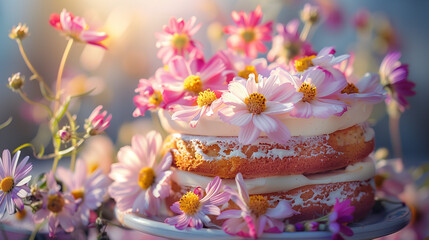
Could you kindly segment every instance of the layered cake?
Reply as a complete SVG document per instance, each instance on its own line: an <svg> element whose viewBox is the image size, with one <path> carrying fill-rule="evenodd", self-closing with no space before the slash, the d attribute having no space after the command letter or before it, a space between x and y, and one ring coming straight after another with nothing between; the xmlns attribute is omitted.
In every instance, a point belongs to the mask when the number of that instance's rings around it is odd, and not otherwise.
<svg viewBox="0 0 429 240"><path fill-rule="evenodd" d="M226 185L235 188L234 178L239 171L243 176L250 195L262 195L267 199L271 207L275 206L279 200L284 199L289 201L293 209L301 213L288 219L292 222L313 219L326 215L335 203L336 197L340 200L350 199L352 205L356 207L355 219L360 219L368 214L374 203L374 189L373 178L375 174L374 164L369 155L374 147L374 132L366 122L372 110L372 104L354 103L341 117L333 116L325 119L313 118L290 118L282 120L291 132L291 137L286 144L277 143L262 134L252 144L242 144L238 141L239 127L228 124L215 117L202 118L194 129L187 122L173 121L168 111L160 111L159 115L162 126L171 134L167 139L164 146L166 151L170 151L174 155L173 165L175 170L172 179L172 187L173 193L168 200L167 205L177 201L187 192L199 186L206 186L216 176L221 177Z"/></svg>

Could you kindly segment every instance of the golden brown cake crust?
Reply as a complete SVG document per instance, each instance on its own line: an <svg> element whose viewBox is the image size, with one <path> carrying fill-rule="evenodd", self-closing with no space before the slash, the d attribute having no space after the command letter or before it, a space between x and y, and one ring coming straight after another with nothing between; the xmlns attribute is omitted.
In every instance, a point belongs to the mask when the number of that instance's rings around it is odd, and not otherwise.
<svg viewBox="0 0 429 240"><path fill-rule="evenodd" d="M328 171L342 168L361 161L369 155L374 149L374 137L367 132L373 130L359 125L355 125L347 129L339 130L334 133L311 137L292 137L287 144L278 144L264 137L260 137L257 142L251 145L240 145L235 137L207 137L175 134L166 139L164 150L170 150L174 157L173 166L179 169L207 176L218 176L222 178L234 178L238 172L241 172L244 178L253 178L280 175L308 174Z"/></svg>
<svg viewBox="0 0 429 240"><path fill-rule="evenodd" d="M351 205L355 207L354 216L355 221L362 219L368 214L369 214L375 202L374 197L375 191L371 183L372 180L367 180L365 181L356 181L339 183L312 185L305 186L294 189L287 192L281 192L262 194L268 201L271 207L275 207L280 200L284 199L288 201L294 210L299 212L301 214L295 215L288 219L289 222L293 223L305 220L315 219L328 214L331 211L337 197L341 201L347 199L351 199ZM174 182L172 182L172 194L166 200L167 206L169 206L180 199L186 192L193 191L193 188L180 186ZM221 210L234 209L239 209L234 203L230 201L229 206ZM216 224L221 225L222 222L214 219L213 217L212 221Z"/></svg>

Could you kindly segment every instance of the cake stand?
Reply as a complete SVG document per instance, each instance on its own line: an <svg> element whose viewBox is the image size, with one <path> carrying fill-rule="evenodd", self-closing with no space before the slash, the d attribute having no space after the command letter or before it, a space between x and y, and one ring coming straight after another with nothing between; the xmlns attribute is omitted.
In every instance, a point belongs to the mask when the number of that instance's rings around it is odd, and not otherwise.
<svg viewBox="0 0 429 240"><path fill-rule="evenodd" d="M406 205L399 203L393 203L382 201L380 205L384 206L377 211L373 210L371 214L361 221L350 224L349 227L354 231L354 236L346 239L372 239L388 235L396 232L403 228L410 222L411 216L410 210ZM225 233L220 229L209 229L205 228L198 230L192 228L188 228L184 230L179 230L174 227L163 222L165 218L148 218L132 213L125 213L121 212L116 209L116 216L123 226L152 235L170 239L243 239L240 237L232 236ZM258 239L331 239L331 233L326 231L317 231L315 232L287 232L275 234L273 233L265 233Z"/></svg>

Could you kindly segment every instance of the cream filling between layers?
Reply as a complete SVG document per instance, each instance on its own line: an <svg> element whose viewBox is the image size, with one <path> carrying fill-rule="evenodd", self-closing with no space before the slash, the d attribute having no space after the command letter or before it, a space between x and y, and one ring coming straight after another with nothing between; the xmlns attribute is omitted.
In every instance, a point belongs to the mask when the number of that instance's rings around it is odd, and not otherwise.
<svg viewBox="0 0 429 240"><path fill-rule="evenodd" d="M305 176L303 175L295 175L277 176L249 179L244 179L244 182L247 188L249 194L260 194L278 192L286 192L291 190L297 188L309 185L324 184L358 181L364 181L373 178L375 175L375 165L373 159L368 156L364 161L349 166L344 169L331 171L323 173L313 174ZM175 169L171 179L181 186L198 187L205 187L214 178L198 175L193 173ZM236 189L236 184L234 179L222 179L223 184L235 189Z"/></svg>
<svg viewBox="0 0 429 240"><path fill-rule="evenodd" d="M312 117L307 119L303 118L285 118L280 120L288 127L292 136L316 136L324 134L327 134L350 127L359 123L365 122L369 117L372 111L373 105L358 102L352 104L342 116L332 116L325 119ZM170 133L177 133L193 135L210 136L238 136L240 127L223 122L217 115L212 115L211 117L203 116L199 121L195 128L189 127L189 122L181 121L175 121L171 120L171 116L168 111L161 109L158 115L163 128ZM261 136L266 136L265 133L261 132Z"/></svg>

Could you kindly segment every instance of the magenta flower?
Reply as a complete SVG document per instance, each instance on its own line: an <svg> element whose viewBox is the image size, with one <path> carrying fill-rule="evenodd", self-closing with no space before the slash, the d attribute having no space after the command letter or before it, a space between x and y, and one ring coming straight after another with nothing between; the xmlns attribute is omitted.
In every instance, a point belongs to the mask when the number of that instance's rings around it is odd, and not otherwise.
<svg viewBox="0 0 429 240"><path fill-rule="evenodd" d="M222 228L227 233L231 235L237 235L243 237L251 237L255 239L260 236L264 232L279 233L283 232L284 228L283 220L299 213L293 210L286 200L280 200L275 208L269 208L269 204L265 197L261 195L252 195L250 198L242 176L240 172L235 177L238 193L230 189L227 191L231 192L231 200L233 201L238 205L240 209L227 210L222 212L217 219L227 219L223 224Z"/></svg>
<svg viewBox="0 0 429 240"><path fill-rule="evenodd" d="M28 156L23 159L19 165L17 165L20 154L20 151L17 152L12 159L9 150L5 149L2 154L2 158L0 158L0 220L6 211L9 215L15 213L15 206L19 210L23 210L24 208L23 198L27 197L30 191L29 187L27 185L31 179L31 175L28 175L32 169L32 164L28 163L27 162L29 158Z"/></svg>
<svg viewBox="0 0 429 240"><path fill-rule="evenodd" d="M163 60L163 64L167 64L173 57L178 55L183 56L187 53L195 57L199 57L204 56L201 49L202 47L200 43L192 38L195 33L201 28L201 24L194 26L196 21L196 17L192 16L186 23L182 18L177 19L173 17L170 20L169 25L163 25L163 32L154 33L158 40L156 44L157 48L161 48L158 52L157 56Z"/></svg>
<svg viewBox="0 0 429 240"><path fill-rule="evenodd" d="M91 30L89 30L89 26L86 24L85 19L77 16L75 16L71 13L66 11L64 8L61 13L62 14L53 13L50 17L49 23L55 28L63 33L68 37L80 42L88 43L89 44L99 46L106 49L106 48L101 42L109 36L103 32L98 32Z"/></svg>
<svg viewBox="0 0 429 240"><path fill-rule="evenodd" d="M107 112L107 111L100 112L103 107L104 106L100 105L95 108L86 121L86 123L85 127L89 135L97 135L103 132L109 127L112 116L110 113L106 118Z"/></svg>
<svg viewBox="0 0 429 240"><path fill-rule="evenodd" d="M301 99L301 93L297 93L294 89L293 85L289 83L279 83L278 75L272 73L268 78L264 78L260 74L258 83L256 83L254 74L251 74L247 81L234 81L229 84L228 88L229 92L225 92L221 98L224 104L218 113L222 120L233 125L241 126L238 138L239 142L243 144L249 144L256 140L259 136L261 131L265 132L269 138L280 143L286 143L290 137L289 129L279 119L279 115L286 113L292 110L295 103Z"/></svg>
<svg viewBox="0 0 429 240"><path fill-rule="evenodd" d="M192 106L187 106L177 105L172 108L173 113L172 120L184 121L189 122L190 126L194 128L197 124L200 118L205 115L209 117L213 115L218 109L221 106L222 102L219 98L222 93L214 92L208 89L200 93L196 101L198 105Z"/></svg>
<svg viewBox="0 0 429 240"><path fill-rule="evenodd" d="M403 193L407 185L413 184L413 179L410 173L403 169L403 164L401 159L397 158L397 159L382 160L378 161L376 166L377 172L376 176L374 177L375 181L376 191L377 196L384 198L391 198L395 199Z"/></svg>
<svg viewBox="0 0 429 240"><path fill-rule="evenodd" d="M220 51L216 54L222 59L226 66L225 73L227 73L227 81L228 83L235 78L246 80L248 79L250 74L255 74L256 78L260 75L267 77L270 72L267 66L267 61L263 58L255 59L244 56L236 53L230 50L223 50L225 51Z"/></svg>
<svg viewBox="0 0 429 240"><path fill-rule="evenodd" d="M201 229L205 225L209 224L211 220L207 215L219 215L221 211L218 206L222 205L229 201L231 195L227 192L223 192L222 180L218 177L215 177L207 186L204 193L198 186L192 193L191 191L182 196L180 200L171 205L170 209L179 215L165 219L165 223L175 226L177 229L182 230L189 226L197 229Z"/></svg>
<svg viewBox="0 0 429 240"><path fill-rule="evenodd" d="M336 198L336 202L334 206L332 211L329 216L329 230L333 233L333 237L332 239L336 240L343 239L342 234L346 235L347 236L353 236L353 231L345 224L352 222L353 220L353 215L352 215L355 209L355 207L351 206L350 205L351 200L347 199L345 201L339 202L338 198Z"/></svg>
<svg viewBox="0 0 429 240"><path fill-rule="evenodd" d="M291 117L306 118L314 117L323 118L327 118L333 115L342 115L347 109L347 104L334 98L348 85L344 77L340 78L336 78L328 71L320 67L317 67L307 71L301 76L299 78L295 77L290 77L290 74L279 68L275 70L280 77L279 78L281 82L288 82L293 84L298 92L302 93L302 97L299 102L296 103L290 114Z"/></svg>
<svg viewBox="0 0 429 240"><path fill-rule="evenodd" d="M104 198L107 192L107 188L110 184L110 180L107 176L103 175L101 169L97 169L89 175L87 175L87 169L86 164L83 159L78 159L76 163L76 168L74 172L71 172L70 170L60 167L57 172L58 177L65 185L68 193L69 193L73 196L75 200L80 200L78 205L78 209L76 215L80 216L81 221L84 225L88 224L90 214L90 210L94 210L98 208L104 200Z"/></svg>
<svg viewBox="0 0 429 240"><path fill-rule="evenodd" d="M258 52L265 53L267 50L262 41L271 41L272 21L270 21L264 24L260 24L263 14L260 6L257 6L255 10L248 14L244 12L239 12L233 11L231 15L236 26L231 25L224 27L224 33L233 35L227 39L227 44L230 49L243 53L247 56L253 58L257 57Z"/></svg>
<svg viewBox="0 0 429 240"><path fill-rule="evenodd" d="M291 70L292 67L289 67L289 63L294 59L315 54L310 43L300 40L300 34L298 31L299 23L299 19L295 19L291 21L286 25L281 24L277 24L276 28L278 33L273 39L273 44L271 49L268 53L267 58L270 62L275 60L279 64L285 65L287 70Z"/></svg>
<svg viewBox="0 0 429 240"><path fill-rule="evenodd" d="M156 72L156 76L161 82L164 89L163 98L166 103L172 104L193 105L195 102L199 93L210 88L213 91L222 90L226 89L225 77L222 74L225 69L222 59L216 56L206 63L201 59L193 59L187 62L182 56L176 56L168 63L168 71L160 70Z"/></svg>
<svg viewBox="0 0 429 240"><path fill-rule="evenodd" d="M161 200L168 196L170 192L169 178L172 173L170 169L172 158L171 154L167 153L159 164L156 164L156 158L160 150L162 143L161 135L155 131L151 131L146 136L136 135L132 138L131 146L126 146L121 148L118 153L118 163L114 163L111 168L110 178L114 180L108 189L110 196L115 199L116 205L120 211L132 210L134 212L139 212L148 216L158 215L158 210L161 204Z"/></svg>
<svg viewBox="0 0 429 240"><path fill-rule="evenodd" d="M133 117L143 116L147 110L152 110L160 108L165 108L170 105L165 102L165 98L163 96L164 90L159 83L156 78L151 78L149 79L140 79L138 86L134 91L140 95L134 96L133 100L136 107L135 111L133 113Z"/></svg>
<svg viewBox="0 0 429 240"><path fill-rule="evenodd" d="M363 78L359 79L351 77L348 80L348 85L341 91L340 98L341 99L347 102L354 102L356 101L370 103L374 104L383 101L385 97L386 92L383 87L380 83L380 79L378 74L372 74L366 73Z"/></svg>
<svg viewBox="0 0 429 240"><path fill-rule="evenodd" d="M40 223L47 219L48 219L49 236L54 237L58 225L60 225L64 231L69 232L73 231L77 222L75 214L77 207L75 200L71 194L67 193L63 194L60 190L60 186L58 185L52 172L50 172L46 175L47 187L48 192L43 194L43 204L41 208L34 215L34 219L36 223Z"/></svg>
<svg viewBox="0 0 429 240"><path fill-rule="evenodd" d="M380 66L379 72L380 74L382 84L387 88L388 92L386 103L389 104L393 101L397 103L399 110L403 112L409 105L408 100L407 102L406 97L415 95L415 91L413 89L416 84L408 80L408 65L402 64L399 60L401 56L401 52L391 52L384 58Z"/></svg>

